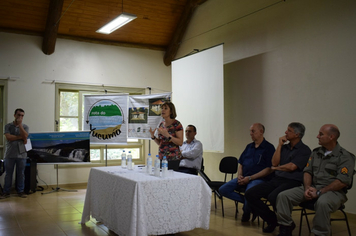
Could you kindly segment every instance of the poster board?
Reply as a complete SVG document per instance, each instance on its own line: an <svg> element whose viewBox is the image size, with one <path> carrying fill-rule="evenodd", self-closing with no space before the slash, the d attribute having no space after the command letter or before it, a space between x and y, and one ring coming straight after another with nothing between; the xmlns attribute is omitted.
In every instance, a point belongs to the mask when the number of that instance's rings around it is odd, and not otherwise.
<svg viewBox="0 0 356 236"><path fill-rule="evenodd" d="M129 120L128 127L128 138L147 139L152 139L149 131L150 128L155 129L159 125L162 120L161 113L161 105L166 101L171 99L171 92L165 93L146 95L133 95L129 96L129 100L128 119Z"/></svg>
<svg viewBox="0 0 356 236"><path fill-rule="evenodd" d="M90 133L87 131L76 131L74 132L57 132L35 133L30 133L29 138L31 142L32 149L27 152L27 156L32 160L38 163L58 164L71 163L90 163L90 141L89 137Z"/></svg>
<svg viewBox="0 0 356 236"><path fill-rule="evenodd" d="M92 144L127 144L127 120L128 98L128 94L112 94L108 95L104 95L84 95L84 113L83 130L87 130L90 131L90 140Z"/></svg>

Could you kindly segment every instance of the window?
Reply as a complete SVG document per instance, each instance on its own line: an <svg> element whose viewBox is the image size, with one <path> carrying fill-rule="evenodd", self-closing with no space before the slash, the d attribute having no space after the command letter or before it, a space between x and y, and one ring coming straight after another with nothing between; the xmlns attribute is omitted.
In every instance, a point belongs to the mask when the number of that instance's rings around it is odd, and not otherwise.
<svg viewBox="0 0 356 236"><path fill-rule="evenodd" d="M56 123L55 131L81 131L83 126L84 100L84 95L104 94L104 88L99 86L90 86L56 83ZM143 153L143 141L136 139L129 139L127 145L117 144L103 145L105 144L91 144L90 149L90 158L92 163L103 163L107 162L108 165L118 165L121 161L121 155L124 149L127 155L130 150L133 158L134 159L144 162ZM105 92L108 94L129 93L131 95L139 95L145 93L145 89L139 88L129 88L109 87L105 87Z"/></svg>

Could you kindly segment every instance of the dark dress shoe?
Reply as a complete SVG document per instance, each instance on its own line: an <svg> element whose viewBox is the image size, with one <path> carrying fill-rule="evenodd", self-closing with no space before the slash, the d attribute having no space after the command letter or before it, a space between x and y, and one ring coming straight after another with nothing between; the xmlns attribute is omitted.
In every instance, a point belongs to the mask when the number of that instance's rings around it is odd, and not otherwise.
<svg viewBox="0 0 356 236"><path fill-rule="evenodd" d="M279 233L278 236L292 236L292 232L295 228L296 226L294 222L289 226L280 225L279 229Z"/></svg>
<svg viewBox="0 0 356 236"><path fill-rule="evenodd" d="M292 221L291 230L292 232L296 227L295 223L293 222Z"/></svg>
<svg viewBox="0 0 356 236"><path fill-rule="evenodd" d="M241 222L248 222L250 218L250 214L243 214L242 219L241 217Z"/></svg>
<svg viewBox="0 0 356 236"><path fill-rule="evenodd" d="M262 230L264 231L262 232L267 233L272 233L274 231L278 224L276 223L272 223L270 224Z"/></svg>
<svg viewBox="0 0 356 236"><path fill-rule="evenodd" d="M254 222L258 216L259 215L253 214L252 217L251 222Z"/></svg>

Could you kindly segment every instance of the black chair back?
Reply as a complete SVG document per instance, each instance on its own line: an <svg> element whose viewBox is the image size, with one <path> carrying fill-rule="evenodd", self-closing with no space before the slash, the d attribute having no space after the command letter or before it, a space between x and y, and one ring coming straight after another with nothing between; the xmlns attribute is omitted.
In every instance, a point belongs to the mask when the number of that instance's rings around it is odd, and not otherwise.
<svg viewBox="0 0 356 236"><path fill-rule="evenodd" d="M356 175L356 170L353 170L351 180L351 182L349 186L345 187L344 191L346 192L344 193L347 193L349 189L350 190L353 186L353 181L355 173Z"/></svg>
<svg viewBox="0 0 356 236"><path fill-rule="evenodd" d="M224 182L226 182L227 175L230 174L231 174L231 179L233 179L233 176L236 172L237 174L238 164L238 160L236 157L230 156L226 156L228 157L224 157L221 161L219 167L220 172L225 173L225 178Z"/></svg>
<svg viewBox="0 0 356 236"><path fill-rule="evenodd" d="M177 171L179 168L180 160L169 160L168 163L168 167L169 171L171 169L175 171Z"/></svg>

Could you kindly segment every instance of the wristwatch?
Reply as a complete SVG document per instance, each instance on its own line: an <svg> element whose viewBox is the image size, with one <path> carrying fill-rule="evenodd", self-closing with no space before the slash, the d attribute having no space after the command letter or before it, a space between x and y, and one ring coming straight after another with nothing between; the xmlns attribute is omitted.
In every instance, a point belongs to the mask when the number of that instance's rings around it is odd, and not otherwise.
<svg viewBox="0 0 356 236"><path fill-rule="evenodd" d="M253 180L252 179L251 176L248 176L249 181Z"/></svg>
<svg viewBox="0 0 356 236"><path fill-rule="evenodd" d="M318 189L316 193L317 197L320 197L321 193L320 189L319 191Z"/></svg>
<svg viewBox="0 0 356 236"><path fill-rule="evenodd" d="M172 137L171 134L168 138L168 141L171 141Z"/></svg>
<svg viewBox="0 0 356 236"><path fill-rule="evenodd" d="M155 136L150 138L153 140L157 139L156 138Z"/></svg>

